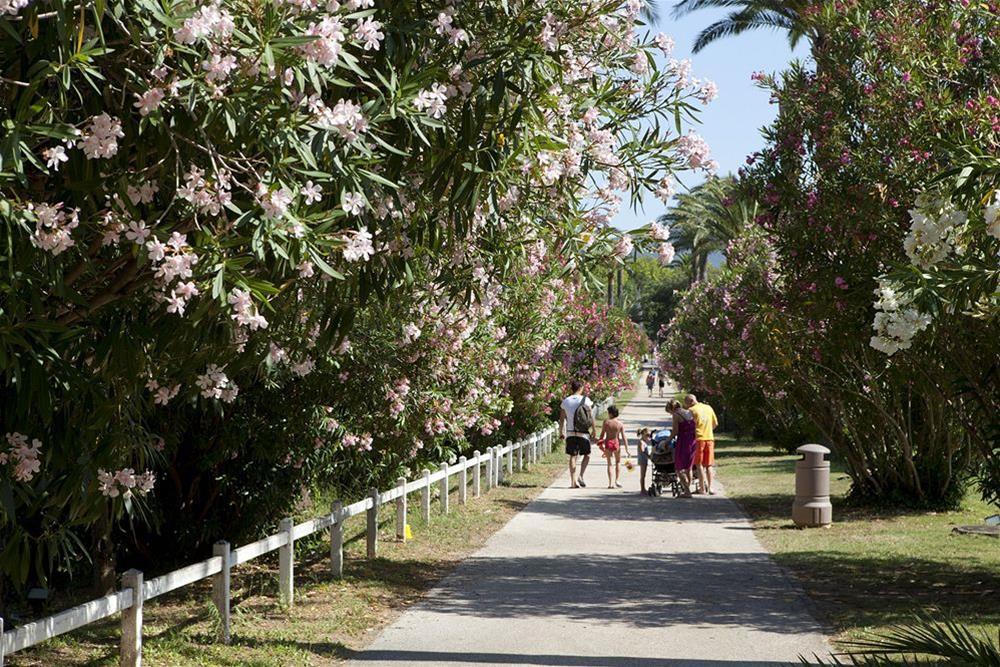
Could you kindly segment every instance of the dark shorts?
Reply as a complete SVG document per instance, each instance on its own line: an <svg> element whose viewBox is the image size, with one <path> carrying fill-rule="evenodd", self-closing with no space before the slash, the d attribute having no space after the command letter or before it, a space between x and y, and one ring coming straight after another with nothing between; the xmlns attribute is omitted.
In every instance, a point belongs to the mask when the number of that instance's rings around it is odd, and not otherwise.
<svg viewBox="0 0 1000 667"><path fill-rule="evenodd" d="M567 455L572 456L582 455L586 456L590 455L591 450L591 446L588 438L577 436L568 436L565 440L565 450Z"/></svg>
<svg viewBox="0 0 1000 667"><path fill-rule="evenodd" d="M641 466L647 466L649 462L649 457L648 452L644 451L640 451L637 456L638 460L638 464Z"/></svg>

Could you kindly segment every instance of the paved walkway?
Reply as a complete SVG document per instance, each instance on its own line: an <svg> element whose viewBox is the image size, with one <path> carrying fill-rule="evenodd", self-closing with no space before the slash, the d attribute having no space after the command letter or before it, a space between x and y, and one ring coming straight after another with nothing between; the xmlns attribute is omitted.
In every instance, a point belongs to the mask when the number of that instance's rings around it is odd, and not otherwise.
<svg viewBox="0 0 1000 667"><path fill-rule="evenodd" d="M484 547L381 633L369 648L355 656L352 665L548 665L580 667L770 665L829 650L798 589L777 569L755 537L747 520L734 503L721 495L683 500L668 497L651 498L638 494L638 470L624 475L625 490L607 490L606 467L592 464L586 475L587 489L570 489L567 472L489 540ZM662 398L647 399L645 387L621 416L630 428L667 424Z"/></svg>

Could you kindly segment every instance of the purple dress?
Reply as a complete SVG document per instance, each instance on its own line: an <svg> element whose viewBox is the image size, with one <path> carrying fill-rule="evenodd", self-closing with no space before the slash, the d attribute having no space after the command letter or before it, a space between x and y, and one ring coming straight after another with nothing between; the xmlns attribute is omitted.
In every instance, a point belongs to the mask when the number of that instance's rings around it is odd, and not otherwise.
<svg viewBox="0 0 1000 667"><path fill-rule="evenodd" d="M689 469L693 466L695 451L695 430L696 426L694 418L690 420L678 419L674 425L676 436L674 455L675 469L679 471Z"/></svg>

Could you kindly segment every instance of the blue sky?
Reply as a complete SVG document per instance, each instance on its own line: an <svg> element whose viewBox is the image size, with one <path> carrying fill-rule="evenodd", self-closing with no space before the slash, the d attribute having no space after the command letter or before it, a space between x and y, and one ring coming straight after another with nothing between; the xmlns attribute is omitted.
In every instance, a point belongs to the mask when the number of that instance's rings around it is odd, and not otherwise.
<svg viewBox="0 0 1000 667"><path fill-rule="evenodd" d="M673 56L678 59L691 58L693 77L714 80L719 88L719 96L707 107L702 107L701 125L692 128L707 140L720 167L719 174L735 173L747 156L764 145L759 130L773 119L777 109L770 104L767 92L758 88L750 78L754 71L774 72L782 70L794 58L804 58L806 51L801 45L794 53L789 49L785 34L764 30L716 41L697 55L691 55L691 47L698 32L716 19L725 15L724 11L703 10L677 20L670 15L673 1L657 0L661 21L650 28L654 33L662 31L674 38L676 45ZM663 212L665 206L650 193L645 196L640 209L633 211L624 203L621 211L611 224L618 229L629 230L642 226ZM695 173L686 173L682 175L682 185L689 187L704 179Z"/></svg>

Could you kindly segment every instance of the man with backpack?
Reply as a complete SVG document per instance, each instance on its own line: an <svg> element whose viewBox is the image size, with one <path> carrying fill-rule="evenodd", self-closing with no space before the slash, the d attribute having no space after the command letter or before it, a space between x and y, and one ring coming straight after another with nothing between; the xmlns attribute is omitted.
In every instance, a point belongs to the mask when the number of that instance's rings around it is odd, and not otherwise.
<svg viewBox="0 0 1000 667"><path fill-rule="evenodd" d="M569 468L571 479L571 488L585 487L584 476L589 460L591 447L590 440L595 434L594 403L582 393L582 383L578 380L573 380L570 385L572 393L562 401L559 421L560 437L565 439L565 450L569 458ZM576 460L577 456L582 456L579 478L576 474Z"/></svg>

